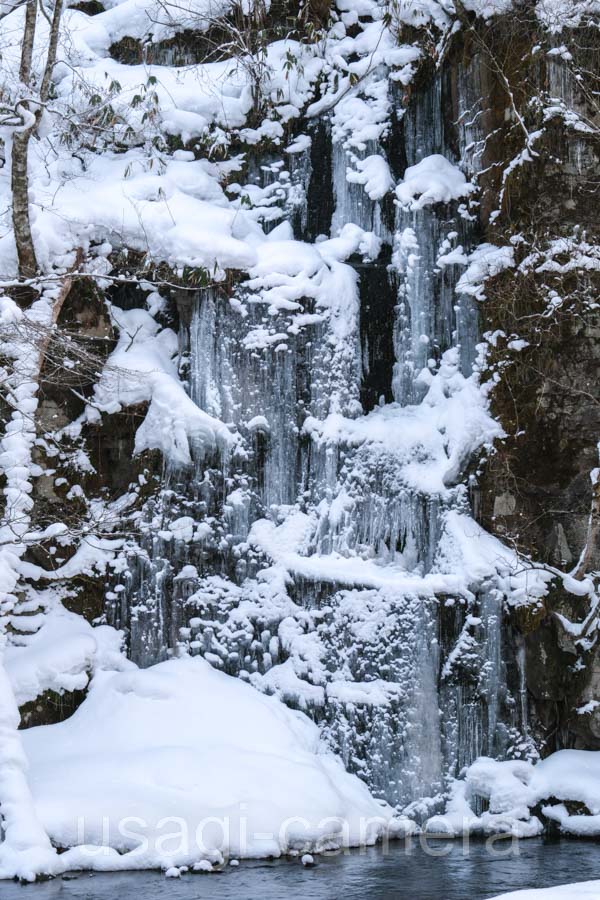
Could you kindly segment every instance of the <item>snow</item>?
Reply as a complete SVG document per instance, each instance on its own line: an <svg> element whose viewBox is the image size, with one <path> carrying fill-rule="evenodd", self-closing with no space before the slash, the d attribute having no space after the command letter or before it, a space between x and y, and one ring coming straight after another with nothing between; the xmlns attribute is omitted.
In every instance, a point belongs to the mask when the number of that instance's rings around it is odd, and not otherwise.
<svg viewBox="0 0 600 900"><path fill-rule="evenodd" d="M531 810L540 805L543 816L556 822L563 833L577 836L596 837L600 834L600 751L561 750L536 763L519 760L500 761L481 756L465 770L463 779L454 782L444 815L432 817L426 824L426 829L456 835L464 831L478 833L506 833L521 837L530 837L542 834L543 824ZM478 816L473 810L475 797L483 798L488 801L489 810ZM584 804L583 811L569 814L565 803Z"/></svg>
<svg viewBox="0 0 600 900"><path fill-rule="evenodd" d="M440 541L435 568L441 572L461 572L467 584L475 585L493 571L496 575L496 582L506 593L509 605L514 606L535 604L546 594L548 585L556 573L520 558L513 550L479 526L472 517L456 510L449 510L444 516L444 528Z"/></svg>
<svg viewBox="0 0 600 900"><path fill-rule="evenodd" d="M162 173L148 169L148 163L136 150L120 154L106 153L89 161L85 174L80 174L79 166L68 163L57 163L55 173L61 181L67 174L66 167L73 169L67 182L59 188L54 180L36 189L35 200L45 209L35 218L41 257L56 251L56 236L52 234L58 219L67 221L69 226L60 230L64 250L90 240L110 242L114 246L128 246L147 253L151 260L163 260L176 270L184 265L214 269L214 265L246 269L254 260L252 245L245 240L257 227L229 206L215 177L202 161L168 160ZM90 221L95 224L90 235Z"/></svg>
<svg viewBox="0 0 600 900"><path fill-rule="evenodd" d="M406 168L403 180L396 188L396 196L399 203L413 210L418 210L435 203L446 203L468 196L474 189L473 185L468 182L460 169L439 153L423 158L418 164Z"/></svg>
<svg viewBox="0 0 600 900"><path fill-rule="evenodd" d="M265 416L259 415L251 418L246 424L247 429L251 432L258 431L263 431L268 433L270 431L270 427L268 421Z"/></svg>
<svg viewBox="0 0 600 900"><path fill-rule="evenodd" d="M495 15L500 15L509 12L513 5L513 0L463 0L463 4L464 8L475 13L485 19L489 19Z"/></svg>
<svg viewBox="0 0 600 900"><path fill-rule="evenodd" d="M105 3L106 11L92 17L71 13L74 20L69 23L71 28L91 48L96 52L102 54L107 52L110 45L119 41L124 37L149 39L153 42L162 41L188 28L200 31L206 30L214 19L227 13L232 7L232 0L185 0L173 8L156 0L126 0L117 4Z"/></svg>
<svg viewBox="0 0 600 900"><path fill-rule="evenodd" d="M542 889L532 889L522 890L496 896L489 900L582 900L596 900L600 894L600 880L568 884Z"/></svg>
<svg viewBox="0 0 600 900"><path fill-rule="evenodd" d="M253 105L251 81L244 66L236 58L185 66L122 64L108 56L108 47L126 36L160 42L189 27L202 31L232 6L230 0L188 0L171 8L157 0L122 0L94 17L70 8L65 11L55 76L57 98L48 115L48 124L81 115L82 137L93 118L93 97L109 103L115 117L113 140L120 144L118 153L105 146L96 153L93 125L81 156L58 148L49 127L30 150L32 217L37 253L44 270L63 258L66 265L73 249L109 242L113 248L132 247L177 269L187 266L215 269L222 279L227 268L246 270L252 266L254 245L265 239L251 212L226 196L222 185L235 161L211 162L211 146L226 146L233 135L250 144L265 139L282 144L283 126L272 114L256 128L245 127ZM394 29L386 26L376 3L367 2L359 33L350 38L341 22L332 28L321 49L291 40L274 41L266 48L264 93L283 120L333 110L333 140L360 152L386 132L390 111L387 75L405 86L411 81L422 52L418 46L398 43ZM437 198L465 196L470 189L460 172L442 157L430 157L428 174L424 172L425 159L415 167L410 179L420 178L420 202L411 195L412 204L440 202ZM392 187L388 164L378 153L353 161L349 178L363 185L370 199L380 199ZM9 100L15 90L19 58L18 44L23 8L10 12L7 21L7 46L3 48L3 73ZM446 29L451 17L436 0L421 0L398 12L404 21L419 25L431 21ZM191 151L166 152L163 141L166 137L207 143L205 158L194 159ZM4 233L0 241L0 274L9 276L15 264L13 237ZM36 39L35 66L41 66L48 28L41 18ZM307 151L311 138L302 133L285 149L290 155ZM502 0L478 2L476 11L486 17ZM325 77L321 98L315 99L317 84ZM351 4L341 18L358 14ZM148 136L144 144L135 146L142 131ZM9 184L0 184L0 194L4 197Z"/></svg>
<svg viewBox="0 0 600 900"><path fill-rule="evenodd" d="M485 284L487 280L499 274L506 269L515 266L514 248L510 246L497 246L487 243L482 243L470 254L466 271L462 275L457 284L456 292L471 295L480 301L485 300Z"/></svg>
<svg viewBox="0 0 600 900"><path fill-rule="evenodd" d="M0 667L0 793L3 811L3 840L0 846L0 870L5 861L10 865L9 878L18 873L29 874L32 878L36 872L46 869L53 865L56 857L47 834L39 820L31 794L27 776L28 761L18 729L20 715L4 665Z"/></svg>
<svg viewBox="0 0 600 900"><path fill-rule="evenodd" d="M9 645L5 651L5 667L19 705L35 699L48 689L59 693L85 689L88 684L90 674L97 668L105 666L109 668L123 664L120 649L122 636L109 626L93 627L81 616L66 610L58 600L54 599L42 617L41 627L32 634L20 638L19 644ZM39 598L40 602L44 600L43 593Z"/></svg>
<svg viewBox="0 0 600 900"><path fill-rule="evenodd" d="M146 310L136 309L128 311L113 309L114 321L119 330L119 342L109 358L99 381L95 386L93 399L77 424L69 428L71 435L80 429L85 421L96 421L101 413L113 413L127 407L148 403L149 407L144 420L136 432L135 452L139 453L146 449L158 449L175 463L182 466L191 465L193 450L203 455L234 446L235 438L223 423L210 416L193 403L180 380L177 367L179 348L176 334L169 328L162 329Z"/></svg>
<svg viewBox="0 0 600 900"><path fill-rule="evenodd" d="M183 657L140 670L131 665L123 672L97 671L85 701L70 719L55 725L31 728L22 733L36 813L53 842L70 850L56 857L51 872L87 867L98 870L156 867L168 869L229 856L243 857L277 856L292 848L309 850L374 842L392 824L393 810L371 798L366 786L321 745L318 728L304 716L236 679L216 671L204 659ZM15 875L10 856L0 851L0 878Z"/></svg>
<svg viewBox="0 0 600 900"><path fill-rule="evenodd" d="M356 161L356 171L349 169L347 173L347 182L361 184L371 200L379 200L393 188L393 182L388 163L382 156L372 155Z"/></svg>
<svg viewBox="0 0 600 900"><path fill-rule="evenodd" d="M6 358L13 361L14 366L7 374L5 383L13 412L5 424L4 434L0 444L0 459L5 479L3 491L5 502L0 523L0 790L3 839L0 850L10 858L21 860L27 865L47 867L54 855L48 836L38 818L27 779L27 760L19 731L20 715L14 690L5 668L5 658L7 642L6 630L8 615L16 610L20 570L26 549L25 537L30 531L33 502L32 498L33 452L36 436L35 413L38 405L37 394L42 357L39 349L30 345L14 325L21 325L25 317L20 315L11 301L2 302L2 318L8 326L3 347ZM56 289L49 288L28 310L29 322L46 328L53 320L53 304L56 298Z"/></svg>
<svg viewBox="0 0 600 900"><path fill-rule="evenodd" d="M444 31L451 23L451 13L455 11L453 3L447 3L442 0L412 0L412 2L401 4L398 10L400 21L414 27L418 27L426 25L432 24Z"/></svg>
<svg viewBox="0 0 600 900"><path fill-rule="evenodd" d="M444 354L438 371L434 374L425 369L420 377L429 388L422 402L412 406L393 404L377 407L369 415L351 419L334 412L322 421L308 416L303 428L317 443L356 446L365 444L380 445L402 462L402 481L417 491L444 493L457 479L465 461L472 457L482 445L489 444L502 433L497 422L489 415L485 394L481 391L476 374L466 378L459 372L457 351L453 349Z"/></svg>
<svg viewBox="0 0 600 900"><path fill-rule="evenodd" d="M373 561L349 557L338 553L305 555L289 548L289 525L311 526L310 520L301 512L287 519L285 525L277 527L266 519L254 522L248 538L250 544L260 549L287 572L304 577L312 582L327 582L349 586L395 589L400 595L416 594L432 597L444 591L460 592L465 583L459 575L437 574L430 573L424 576L408 572L400 566L382 566Z"/></svg>
<svg viewBox="0 0 600 900"><path fill-rule="evenodd" d="M596 0L538 0L536 7L536 14L542 25L552 33L559 33L565 29L579 27L589 17L597 17L600 12L600 2Z"/></svg>
<svg viewBox="0 0 600 900"><path fill-rule="evenodd" d="M211 872L213 867L209 860L200 860L199 862L194 864L193 869L194 872Z"/></svg>
<svg viewBox="0 0 600 900"><path fill-rule="evenodd" d="M310 149L313 140L307 134L303 134L297 136L293 142L286 147L285 152L292 155L302 153Z"/></svg>
<svg viewBox="0 0 600 900"><path fill-rule="evenodd" d="M57 112L89 118L91 97L109 98L117 121L114 138L122 145L118 153L105 146L100 154L85 148L81 157L57 151L53 142L39 141L31 148L31 190L34 236L38 257L45 270L61 260L67 262L73 249L107 242L113 247L136 248L155 261L164 261L177 271L185 266L205 268L221 280L227 268L246 270L254 261L253 245L266 237L249 212L225 196L220 182L241 163L231 159L221 164L211 162L209 155L195 160L193 154L156 152L151 143L152 137L162 147L166 137L179 136L184 143L196 139L222 141L226 130L251 141L251 133L242 133L253 102L247 76L235 60L179 67L169 66L124 65L104 55L107 44L120 36L133 8L144 19L157 4L128 0L93 18L72 10L65 13L62 58L56 68ZM269 45L266 73L273 78L266 90L300 111L322 64L307 57L303 70L290 73L283 67L288 53L296 53L300 61L308 51L295 42L280 41ZM15 263L13 235L4 233L0 241L0 274L10 276ZM282 125L270 119L262 124L259 135L278 141ZM6 47L6 66L18 67L17 44ZM147 144L135 147L136 135L146 131ZM0 182L0 196L8 196L9 183ZM45 28L42 20L38 37L42 48ZM9 18L22 17L23 9L12 12Z"/></svg>
<svg viewBox="0 0 600 900"><path fill-rule="evenodd" d="M530 788L539 799L553 796L560 800L572 800L585 803L592 814L600 814L600 752L565 750L551 755L536 765Z"/></svg>

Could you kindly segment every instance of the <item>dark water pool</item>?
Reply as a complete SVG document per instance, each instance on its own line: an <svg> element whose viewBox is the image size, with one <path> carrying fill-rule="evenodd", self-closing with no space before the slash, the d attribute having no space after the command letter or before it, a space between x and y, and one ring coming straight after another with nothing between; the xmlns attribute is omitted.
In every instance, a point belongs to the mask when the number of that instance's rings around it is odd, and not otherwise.
<svg viewBox="0 0 600 900"><path fill-rule="evenodd" d="M299 861L243 863L218 875L186 875L178 879L167 879L160 873L79 874L72 880L55 879L49 882L23 886L0 881L0 900L155 900L285 900L397 900L482 900L503 892L529 887L544 887L566 882L600 879L600 844L586 841L547 841L532 839L511 845L506 842L501 854L491 853L483 843L472 843L468 849L459 842L431 842L432 850L439 855L433 856L417 843L392 845L385 853L380 847L365 852L319 859L314 869L303 868Z"/></svg>

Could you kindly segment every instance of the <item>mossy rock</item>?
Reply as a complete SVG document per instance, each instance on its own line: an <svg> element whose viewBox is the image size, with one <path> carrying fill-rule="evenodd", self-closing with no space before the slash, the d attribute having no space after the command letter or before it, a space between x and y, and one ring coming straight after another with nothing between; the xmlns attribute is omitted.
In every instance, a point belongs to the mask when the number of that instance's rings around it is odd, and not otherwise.
<svg viewBox="0 0 600 900"><path fill-rule="evenodd" d="M102 3L97 0L80 0L82 1L70 6L70 10L76 10L84 13L90 16L94 16L106 11Z"/></svg>
<svg viewBox="0 0 600 900"><path fill-rule="evenodd" d="M534 602L518 606L511 609L510 618L519 631L524 635L530 634L539 628L547 615L547 610L544 602L539 599Z"/></svg>
<svg viewBox="0 0 600 900"><path fill-rule="evenodd" d="M43 725L56 724L65 720L73 714L85 699L86 693L85 689L71 692L60 693L53 691L46 691L34 700L24 704L20 708L21 718L20 729Z"/></svg>

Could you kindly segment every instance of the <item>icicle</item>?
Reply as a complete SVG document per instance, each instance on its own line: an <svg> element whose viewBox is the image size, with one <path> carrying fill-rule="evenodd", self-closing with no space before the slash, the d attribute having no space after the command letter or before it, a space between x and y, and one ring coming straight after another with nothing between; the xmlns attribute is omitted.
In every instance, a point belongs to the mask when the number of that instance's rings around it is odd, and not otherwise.
<svg viewBox="0 0 600 900"><path fill-rule="evenodd" d="M390 243L391 237L384 223L380 198L370 199L366 184L361 183L362 179L360 167L364 159L381 157L381 166L387 166L383 158L381 147L374 141L367 142L365 149L359 153L355 150L346 150L340 140L333 145L332 160L333 170L332 174L335 206L331 227L331 233L334 237L347 223L353 223L368 232L373 231L385 242ZM358 176L358 180L352 180L353 176Z"/></svg>

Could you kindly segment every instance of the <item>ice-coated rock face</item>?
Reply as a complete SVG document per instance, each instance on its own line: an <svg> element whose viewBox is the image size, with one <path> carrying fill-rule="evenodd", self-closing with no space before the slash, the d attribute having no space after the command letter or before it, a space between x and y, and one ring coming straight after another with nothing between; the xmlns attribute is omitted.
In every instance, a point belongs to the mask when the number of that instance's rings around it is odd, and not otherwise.
<svg viewBox="0 0 600 900"><path fill-rule="evenodd" d="M193 470L173 470L158 506L148 510L141 552L131 554L116 622L129 628L132 658L144 666L173 652L188 651L309 713L350 770L358 773L376 794L401 807L443 791L445 777L482 754L502 753L526 729L527 707L514 702L508 685L506 636L502 624L503 592L497 588L495 562L470 570L465 555L470 539L468 523L458 543L449 534L448 515L453 511L471 522L463 475L472 453L498 433L472 369L478 332L474 298L456 293L457 284L474 239L465 206L470 189L444 136L442 78L437 78L410 102L403 125L387 142L371 138L358 150L334 130L314 131L293 149L292 177L300 187L291 216L296 232L275 230L250 275L232 293L210 288L197 291L182 336L190 395L201 411L225 423L240 441L221 456L198 454ZM330 179L334 202L327 223L321 210L319 240L309 229L324 179ZM427 202L412 203L390 190L399 180L421 197L432 165L438 174ZM195 525L187 539L172 524L189 515Z"/></svg>

